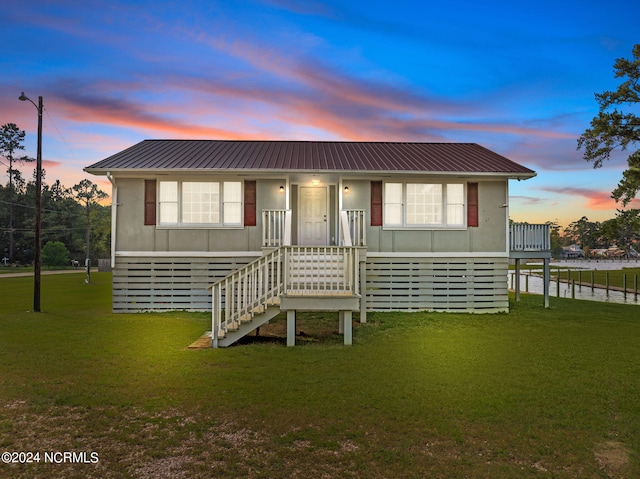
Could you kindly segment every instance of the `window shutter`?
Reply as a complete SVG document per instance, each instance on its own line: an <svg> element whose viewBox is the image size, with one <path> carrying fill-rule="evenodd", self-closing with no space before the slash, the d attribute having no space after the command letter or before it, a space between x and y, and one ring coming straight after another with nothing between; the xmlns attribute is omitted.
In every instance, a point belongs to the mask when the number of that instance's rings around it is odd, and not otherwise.
<svg viewBox="0 0 640 479"><path fill-rule="evenodd" d="M144 225L156 225L156 180L145 180L144 187Z"/></svg>
<svg viewBox="0 0 640 479"><path fill-rule="evenodd" d="M371 181L371 203L370 208L371 226L382 226L383 220L382 213L383 209L382 196L382 181Z"/></svg>
<svg viewBox="0 0 640 479"><path fill-rule="evenodd" d="M467 183L467 227L479 227L479 217L478 194L478 183Z"/></svg>
<svg viewBox="0 0 640 479"><path fill-rule="evenodd" d="M250 181L244 181L244 226L256 226L257 209L256 204L256 180Z"/></svg>

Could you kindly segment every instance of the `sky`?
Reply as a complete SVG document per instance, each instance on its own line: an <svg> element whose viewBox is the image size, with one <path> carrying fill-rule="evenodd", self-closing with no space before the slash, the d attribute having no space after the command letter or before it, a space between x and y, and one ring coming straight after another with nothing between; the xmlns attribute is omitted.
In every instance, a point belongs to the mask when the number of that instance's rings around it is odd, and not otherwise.
<svg viewBox="0 0 640 479"><path fill-rule="evenodd" d="M640 3L636 0L539 0L532 2L459 0L433 1L197 0L163 1L25 0L3 3L0 42L0 125L15 123L26 132L24 154L36 157L37 111L31 104L17 100L22 91L35 102L43 96L43 161L47 184L59 179L67 188L87 177L110 193L108 180L83 173L83 168L145 139L236 139L458 142L476 142L538 172L534 179L510 183L510 218L535 224L553 220L564 226L585 216L594 222L613 218L620 207L610 196L627 162L620 154L595 171L576 148L578 138L599 110L593 94L618 88L612 67L616 58L630 58L633 45L640 42ZM20 168L26 178L32 178L32 164ZM8 183L8 176L2 167L0 182ZM640 208L640 198L628 206Z"/></svg>

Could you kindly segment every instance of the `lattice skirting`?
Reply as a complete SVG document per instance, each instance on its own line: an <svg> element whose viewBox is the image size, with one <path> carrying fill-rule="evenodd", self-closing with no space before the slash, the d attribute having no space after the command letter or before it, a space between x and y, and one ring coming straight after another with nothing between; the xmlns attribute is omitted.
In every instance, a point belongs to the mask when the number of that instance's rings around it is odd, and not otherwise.
<svg viewBox="0 0 640 479"><path fill-rule="evenodd" d="M440 311L491 312L508 311L507 277L508 259L500 257L488 258L396 257L369 256L366 265L366 310L371 311L406 311L429 310ZM211 293L206 287L256 258L250 256L238 257L168 257L127 256L117 257L113 273L113 312L126 312L186 310L191 311L211 311Z"/></svg>
<svg viewBox="0 0 640 479"><path fill-rule="evenodd" d="M387 257L367 257L366 271L367 311L402 311L421 310L474 312L478 313L508 311L508 286L507 282L508 258L481 258Z"/></svg>
<svg viewBox="0 0 640 479"><path fill-rule="evenodd" d="M114 312L168 311L176 310L197 311L211 311L211 293L208 286L255 259L254 257L166 257L126 256L128 257L117 257L113 271L113 283L112 287Z"/></svg>

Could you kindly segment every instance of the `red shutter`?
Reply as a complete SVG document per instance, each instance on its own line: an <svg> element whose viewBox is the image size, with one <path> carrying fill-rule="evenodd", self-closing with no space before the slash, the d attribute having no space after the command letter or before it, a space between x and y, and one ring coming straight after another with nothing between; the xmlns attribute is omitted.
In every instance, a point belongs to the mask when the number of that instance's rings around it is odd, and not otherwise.
<svg viewBox="0 0 640 479"><path fill-rule="evenodd" d="M256 218L257 214L256 203L256 180L250 181L244 181L244 226L256 226Z"/></svg>
<svg viewBox="0 0 640 479"><path fill-rule="evenodd" d="M144 201L144 225L156 225L156 180L145 180Z"/></svg>
<svg viewBox="0 0 640 479"><path fill-rule="evenodd" d="M382 226L383 222L382 188L382 181L371 181L371 203L370 208L371 226Z"/></svg>
<svg viewBox="0 0 640 479"><path fill-rule="evenodd" d="M467 226L472 227L479 227L479 217L478 194L478 183L467 183Z"/></svg>

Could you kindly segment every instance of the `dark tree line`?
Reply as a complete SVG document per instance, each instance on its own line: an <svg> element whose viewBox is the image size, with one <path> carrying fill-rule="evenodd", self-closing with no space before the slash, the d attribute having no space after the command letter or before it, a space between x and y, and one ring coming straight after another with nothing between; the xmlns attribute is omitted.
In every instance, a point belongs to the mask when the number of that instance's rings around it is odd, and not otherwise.
<svg viewBox="0 0 640 479"><path fill-rule="evenodd" d="M66 248L68 260L77 260L81 265L85 262L87 241L87 227L89 223L91 241L90 256L93 265L100 258L110 257L110 231L111 207L97 203L108 196L87 179L68 189L57 180L50 184L46 182L46 172L43 171L41 210L41 241L44 252L48 243L53 242L61 243ZM35 207L35 169L31 179L27 181L23 177L21 171L15 168L16 163L23 163L30 158L16 156L16 152L21 149L24 132L19 130L15 124L8 124L0 127L0 156L6 160L1 162L7 167L8 183L0 186L0 259L2 263L27 265L32 264L34 255ZM43 261L46 266L48 257L44 253Z"/></svg>

